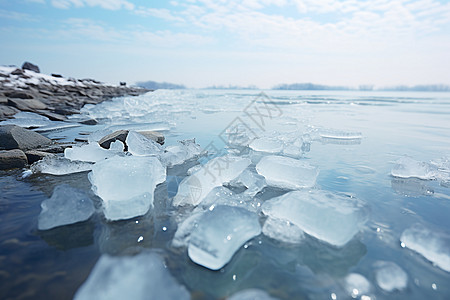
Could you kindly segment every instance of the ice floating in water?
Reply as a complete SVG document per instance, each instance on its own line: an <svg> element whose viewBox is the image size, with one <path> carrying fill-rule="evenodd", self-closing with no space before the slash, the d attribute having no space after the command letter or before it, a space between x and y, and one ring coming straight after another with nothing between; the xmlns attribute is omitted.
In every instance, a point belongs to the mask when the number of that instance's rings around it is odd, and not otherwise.
<svg viewBox="0 0 450 300"><path fill-rule="evenodd" d="M406 178L411 178L413 177L426 180L436 179L436 168L429 164L425 162L420 162L413 159L409 157L405 156L396 161L396 164L391 171L391 175L395 177Z"/></svg>
<svg viewBox="0 0 450 300"><path fill-rule="evenodd" d="M256 289L246 289L248 290L239 291L227 299L230 300L276 300L276 298L271 297L269 294L262 290Z"/></svg>
<svg viewBox="0 0 450 300"><path fill-rule="evenodd" d="M41 205L42 210L38 218L38 230L45 230L64 225L66 225L84 221L91 217L95 210L93 203L87 194L66 184L62 184L55 188L50 199L44 200Z"/></svg>
<svg viewBox="0 0 450 300"><path fill-rule="evenodd" d="M244 208L255 213L260 210L261 205L258 199L244 193L236 194L231 191L225 187L221 186L215 188L205 197L201 203L201 206L205 209L210 209L215 206L220 205L235 206Z"/></svg>
<svg viewBox="0 0 450 300"><path fill-rule="evenodd" d="M362 201L356 199L318 190L313 190L309 191L293 191L281 196L267 201L263 204L262 209L263 213L272 218L276 218L291 222L308 234L328 243L339 247L344 245L352 239L360 230L362 226L367 220L367 211Z"/></svg>
<svg viewBox="0 0 450 300"><path fill-rule="evenodd" d="M367 295L371 290L371 285L369 281L363 276L357 273L349 273L345 278L345 288L349 295L353 298L357 298L365 294Z"/></svg>
<svg viewBox="0 0 450 300"><path fill-rule="evenodd" d="M137 300L142 299L190 299L190 295L186 288L178 283L172 276L165 265L163 260L158 254L151 252L145 252L134 256L114 257L107 255L102 255L91 272L88 278L78 290L74 297L75 300L94 299L98 300L131 299Z"/></svg>
<svg viewBox="0 0 450 300"><path fill-rule="evenodd" d="M267 156L262 158L256 166L256 170L260 175L264 176L268 185L286 189L299 189L314 186L319 172L317 168L310 165L303 161L287 157L279 156Z"/></svg>
<svg viewBox="0 0 450 300"><path fill-rule="evenodd" d="M112 220L126 219L146 214L153 204L153 198L156 185L166 180L166 170L157 158L153 157L132 157L134 156L122 157L116 156L109 159L96 163L89 174L89 179L92 185L93 190L103 201L104 214L107 219Z"/></svg>
<svg viewBox="0 0 450 300"><path fill-rule="evenodd" d="M162 153L161 158L162 162L169 167L181 164L188 160L192 159L199 156L202 151L200 145L196 144L194 140L185 140L183 141L179 141L178 145L172 146L168 146L164 149L164 153Z"/></svg>
<svg viewBox="0 0 450 300"><path fill-rule="evenodd" d="M435 265L444 270L450 273L450 235L443 232L433 231L420 224L416 224L403 232L400 239L403 247L406 247L420 254Z"/></svg>
<svg viewBox="0 0 450 300"><path fill-rule="evenodd" d="M256 151L270 153L274 154L276 153L280 153L283 149L283 144L279 141L275 139L266 137L261 137L263 138L258 138L252 141L249 145L250 148Z"/></svg>
<svg viewBox="0 0 450 300"><path fill-rule="evenodd" d="M230 183L233 186L243 186L247 188L244 192L244 194L252 196L254 196L258 193L266 186L266 182L264 177L248 169L246 169L234 180Z"/></svg>
<svg viewBox="0 0 450 300"><path fill-rule="evenodd" d="M63 175L75 173L88 171L92 169L93 164L85 162L77 161L72 161L68 159L62 157L54 156L48 156L30 166L33 173L39 173L55 175Z"/></svg>
<svg viewBox="0 0 450 300"><path fill-rule="evenodd" d="M217 206L211 211L207 211L201 218L197 226L192 233L188 248L188 254L192 261L207 268L214 270L218 270L230 261L235 252L248 240L260 234L261 230L257 215L245 209L237 207L221 206Z"/></svg>
<svg viewBox="0 0 450 300"><path fill-rule="evenodd" d="M286 243L294 244L298 244L303 241L305 236L303 231L299 227L292 223L288 221L276 218L269 217L265 222L262 231L263 234L273 239Z"/></svg>
<svg viewBox="0 0 450 300"><path fill-rule="evenodd" d="M379 287L387 292L391 292L395 290L402 290L407 287L408 277L404 270L396 264L392 262L384 261L379 261L374 264L375 270L376 268L375 275L376 281Z"/></svg>
<svg viewBox="0 0 450 300"><path fill-rule="evenodd" d="M334 130L327 129L324 129L320 130L320 135L322 138L331 139L337 139L348 140L361 139L362 137L362 133L358 132L349 132Z"/></svg>
<svg viewBox="0 0 450 300"><path fill-rule="evenodd" d="M115 151L111 151L103 148L97 143L92 143L80 146L75 146L71 148L66 148L64 152L64 157L73 161L97 162L104 160L113 156L117 154Z"/></svg>
<svg viewBox="0 0 450 300"><path fill-rule="evenodd" d="M82 126L78 123L72 123L60 121L49 121L52 122L47 125L36 128L34 131L39 132L53 131L55 130L64 129Z"/></svg>
<svg viewBox="0 0 450 300"><path fill-rule="evenodd" d="M119 140L116 140L110 144L109 150L115 152L119 153L124 151L125 147L124 143Z"/></svg>
<svg viewBox="0 0 450 300"><path fill-rule="evenodd" d="M209 193L212 189L221 185L234 179L250 165L251 161L246 158L236 157L227 155L222 157L218 157L211 160L195 173L183 179L178 188L178 191L173 201L173 205L177 206L184 205L198 205Z"/></svg>
<svg viewBox="0 0 450 300"><path fill-rule="evenodd" d="M125 143L127 144L128 148L128 152L135 156L159 156L162 151L161 145L139 133L135 131L130 131L127 136Z"/></svg>
<svg viewBox="0 0 450 300"><path fill-rule="evenodd" d="M187 247L189 243L191 234L193 231L198 225L199 221L201 217L204 213L204 211L199 211L195 212L179 224L176 233L175 231L174 237L172 241L172 246L176 247L177 248L183 247Z"/></svg>

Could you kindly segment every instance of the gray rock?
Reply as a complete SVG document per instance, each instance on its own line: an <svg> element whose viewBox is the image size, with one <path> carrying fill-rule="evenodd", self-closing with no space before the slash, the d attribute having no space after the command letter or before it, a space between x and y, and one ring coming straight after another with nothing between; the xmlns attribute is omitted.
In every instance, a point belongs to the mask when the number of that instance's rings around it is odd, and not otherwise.
<svg viewBox="0 0 450 300"><path fill-rule="evenodd" d="M88 120L84 120L79 122L80 124L89 125L96 125L98 122L94 119L86 119Z"/></svg>
<svg viewBox="0 0 450 300"><path fill-rule="evenodd" d="M100 146L106 149L109 149L111 143L117 141L115 140L119 140L125 144L125 141L127 137L129 131L127 130L118 130L104 137L98 142Z"/></svg>
<svg viewBox="0 0 450 300"><path fill-rule="evenodd" d="M29 62L24 62L23 66L22 64L22 69L24 70L28 70L33 71L37 73L40 73L40 70L38 66Z"/></svg>
<svg viewBox="0 0 450 300"><path fill-rule="evenodd" d="M67 119L68 118L63 115L48 111L49 110L38 110L37 113L46 117L53 121L66 121Z"/></svg>
<svg viewBox="0 0 450 300"><path fill-rule="evenodd" d="M0 150L9 150L13 149L30 150L45 146L51 145L53 142L49 139L43 136L38 133L25 129L15 125L4 125L0 127Z"/></svg>
<svg viewBox="0 0 450 300"><path fill-rule="evenodd" d="M29 164L31 164L44 158L45 157L49 156L53 156L54 154L49 153L41 151L33 150L24 151L27 158Z"/></svg>
<svg viewBox="0 0 450 300"><path fill-rule="evenodd" d="M24 73L22 70L17 68L18 69L16 69L10 73L13 75L23 75Z"/></svg>
<svg viewBox="0 0 450 300"><path fill-rule="evenodd" d="M51 153L55 154L59 153L63 153L65 149L69 147L72 147L76 144L72 143L56 143L58 144L53 144L48 146L42 147L35 149L35 150L43 152Z"/></svg>
<svg viewBox="0 0 450 300"><path fill-rule="evenodd" d="M16 114L19 110L13 107L2 105L0 105L0 118L6 118L11 117Z"/></svg>
<svg viewBox="0 0 450 300"><path fill-rule="evenodd" d="M5 93L5 97L6 96L10 98L25 99L34 99L34 96L29 93L22 91L13 91Z"/></svg>
<svg viewBox="0 0 450 300"><path fill-rule="evenodd" d="M27 165L28 162L25 153L21 150L17 149L13 149L15 150L0 150L0 170L4 170L16 168L22 168Z"/></svg>
<svg viewBox="0 0 450 300"><path fill-rule="evenodd" d="M20 110L23 111L29 111L34 112L37 110L43 110L47 108L45 104L38 100L34 99L27 99L29 100L21 99L9 99L8 102L9 105L15 107Z"/></svg>
<svg viewBox="0 0 450 300"><path fill-rule="evenodd" d="M154 131L139 131L138 133L162 145L164 144L165 139L164 135L158 132Z"/></svg>

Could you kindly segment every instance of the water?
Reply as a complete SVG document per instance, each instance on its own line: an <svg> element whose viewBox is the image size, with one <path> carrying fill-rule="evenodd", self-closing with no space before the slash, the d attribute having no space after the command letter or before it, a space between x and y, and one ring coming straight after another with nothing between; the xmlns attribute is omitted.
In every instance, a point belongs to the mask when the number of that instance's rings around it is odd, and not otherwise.
<svg viewBox="0 0 450 300"><path fill-rule="evenodd" d="M349 293L347 275L357 272L370 282L370 291L365 295L375 299L448 299L450 295L450 274L431 263L419 254L401 246L400 237L403 231L418 223L439 232L450 232L450 185L446 181L393 178L390 174L396 160L405 155L419 161L428 162L450 157L450 93L295 91L225 91L187 90L183 91L158 91L134 98L121 98L83 109L83 113L100 121L99 125L75 127L43 132L49 137L67 141L97 130L107 131L131 124L147 129L159 129L166 135L166 145L175 145L178 140L195 138L202 147L221 155L228 151L247 155L251 150L230 144L230 135L238 124L247 131L247 137L254 138L264 137L295 146L301 159L320 170L315 188L357 198L365 202L369 210L368 220L361 231L348 243L339 249L307 235L299 244L288 244L260 235L247 242L220 271L212 271L191 262L185 248L175 249L171 243L181 217L191 214L189 209L173 207L170 202L177 192L177 186L196 162L169 168L166 182L157 186L155 193L155 209L146 215L118 222L107 222L102 214L101 202L90 189L87 172L61 176L36 174L22 180L20 170L0 172L0 299L32 298L71 299L102 254L127 255L151 248L160 251L172 276L189 290L193 299L221 299L244 289L259 288L280 299L343 299L362 296ZM63 183L86 191L94 201L97 211L89 221L39 232L37 224L41 201L50 197L55 186ZM400 291L386 292L377 283L376 267L379 261L395 262L408 276L407 286ZM267 187L255 196L260 203L283 194L285 190ZM206 163L211 156L200 158L201 164ZM266 218L260 214L261 225Z"/></svg>

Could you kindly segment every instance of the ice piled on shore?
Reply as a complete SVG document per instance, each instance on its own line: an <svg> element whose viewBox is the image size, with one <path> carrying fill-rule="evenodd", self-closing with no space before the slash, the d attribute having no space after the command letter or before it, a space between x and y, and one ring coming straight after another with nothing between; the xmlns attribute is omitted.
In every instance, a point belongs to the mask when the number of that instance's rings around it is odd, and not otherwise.
<svg viewBox="0 0 450 300"><path fill-rule="evenodd" d="M404 290L407 286L408 281L408 277L404 270L396 264L392 262L386 261L378 261L374 264L375 270L376 268L375 274L375 278L378 286L382 289L388 292L391 292L395 290L400 290L398 291Z"/></svg>
<svg viewBox="0 0 450 300"><path fill-rule="evenodd" d="M299 189L314 186L318 175L319 171L316 167L310 165L306 162L288 157L280 156L264 156L256 166L256 169L259 174L265 177L267 184L271 186L287 189Z"/></svg>
<svg viewBox="0 0 450 300"><path fill-rule="evenodd" d="M193 174L185 178L180 184L176 195L173 200L173 206L192 205L197 206L208 194L213 188L220 186L224 183L229 182L238 176L250 165L251 161L247 158L238 157L227 155L226 156L214 158L207 163L199 170Z"/></svg>
<svg viewBox="0 0 450 300"><path fill-rule="evenodd" d="M288 221L276 218L269 217L265 222L262 229L262 233L268 237L285 243L294 244L300 244L304 239L305 235L303 231L296 225Z"/></svg>
<svg viewBox="0 0 450 300"><path fill-rule="evenodd" d="M401 245L410 249L418 253L443 270L450 272L450 235L446 233L437 231L433 231L420 224L416 224L405 230L400 237Z"/></svg>
<svg viewBox="0 0 450 300"><path fill-rule="evenodd" d="M43 201L41 205L42 210L38 218L38 230L47 230L56 227L75 223L84 221L90 218L93 214L95 210L93 203L87 194L66 184L62 184L57 186L54 190L51 198Z"/></svg>
<svg viewBox="0 0 450 300"><path fill-rule="evenodd" d="M166 180L166 170L157 158L153 157L135 157L131 156L125 157L114 156L114 157L96 163L89 174L89 179L92 185L93 190L103 201L103 205L105 217L110 220L115 220L126 219L146 214L153 205L153 198L156 185Z"/></svg>
<svg viewBox="0 0 450 300"><path fill-rule="evenodd" d="M405 156L396 161L396 165L391 169L391 175L395 177L406 178L411 178L413 177L425 180L435 179L437 171L435 167L430 164L423 162L417 161L409 157Z"/></svg>
<svg viewBox="0 0 450 300"><path fill-rule="evenodd" d="M97 162L104 160L113 156L117 154L117 152L112 150L108 150L101 147L98 143L94 142L89 144L79 146L75 146L71 148L66 148L64 152L64 157L73 161Z"/></svg>
<svg viewBox="0 0 450 300"><path fill-rule="evenodd" d="M188 254L192 261L207 268L214 270L218 270L230 261L235 252L247 241L261 233L261 229L257 215L245 209L237 207L223 206L218 205L213 209L203 214L197 225L191 235L188 250Z"/></svg>
<svg viewBox="0 0 450 300"><path fill-rule="evenodd" d="M81 172L90 171L92 168L93 164L85 162L77 161L72 161L63 157L53 156L48 156L30 166L32 173L39 173L55 175L64 175Z"/></svg>
<svg viewBox="0 0 450 300"><path fill-rule="evenodd" d="M50 121L50 119L44 116L42 116L38 114L30 112L17 112L19 113L15 114L13 119L10 119L0 122L0 125L15 125L26 128L31 128L48 126L53 124L54 122Z"/></svg>
<svg viewBox="0 0 450 300"><path fill-rule="evenodd" d="M78 290L74 297L75 300L94 299L98 300L131 299L137 300L142 299L190 299L190 295L186 288L178 283L169 272L161 256L153 252L144 252L134 256L115 257L107 255L102 255L94 267L88 278Z"/></svg>
<svg viewBox="0 0 450 300"><path fill-rule="evenodd" d="M128 147L128 152L135 156L159 156L162 151L161 145L139 133L135 131L130 131L128 134L125 142Z"/></svg>
<svg viewBox="0 0 450 300"><path fill-rule="evenodd" d="M263 213L269 217L289 221L311 236L335 246L341 247L351 240L361 229L363 225L367 220L367 212L364 203L360 200L324 191L315 190L309 191L293 191L265 202L262 207Z"/></svg>

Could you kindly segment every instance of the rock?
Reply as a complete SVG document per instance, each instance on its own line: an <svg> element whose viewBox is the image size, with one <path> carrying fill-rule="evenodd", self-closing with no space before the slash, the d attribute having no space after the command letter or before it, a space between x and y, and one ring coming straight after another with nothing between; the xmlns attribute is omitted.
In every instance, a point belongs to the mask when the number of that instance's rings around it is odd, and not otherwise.
<svg viewBox="0 0 450 300"><path fill-rule="evenodd" d="M127 137L129 131L127 130L118 130L104 137L98 142L100 146L106 149L109 149L111 143L116 141L117 139L125 144L125 141Z"/></svg>
<svg viewBox="0 0 450 300"><path fill-rule="evenodd" d="M27 158L29 164L31 164L40 160L44 158L45 157L55 155L47 152L46 152L34 150L29 150L24 152Z"/></svg>
<svg viewBox="0 0 450 300"><path fill-rule="evenodd" d="M24 74L22 70L17 68L17 69L10 73L13 75L23 75Z"/></svg>
<svg viewBox="0 0 450 300"><path fill-rule="evenodd" d="M52 73L51 76L57 78L62 78L64 77L60 74L56 74Z"/></svg>
<svg viewBox="0 0 450 300"><path fill-rule="evenodd" d="M38 73L40 73L40 70L38 66L29 62L24 62L23 66L22 64L22 69L24 70L28 70Z"/></svg>
<svg viewBox="0 0 450 300"><path fill-rule="evenodd" d="M138 133L146 137L147 138L152 140L162 145L164 144L165 139L164 135L158 132L154 131L139 131Z"/></svg>
<svg viewBox="0 0 450 300"><path fill-rule="evenodd" d="M25 154L22 150L16 149L12 150L0 150L0 170L4 170L16 168L23 168L26 164L27 166L27 158Z"/></svg>
<svg viewBox="0 0 450 300"><path fill-rule="evenodd" d="M64 153L65 149L69 147L72 147L76 144L72 143L60 143L56 144L53 144L48 146L42 147L35 149L36 150L43 152L51 153L55 154L60 153Z"/></svg>
<svg viewBox="0 0 450 300"><path fill-rule="evenodd" d="M25 129L15 125L4 125L0 127L0 150L9 150L14 149L29 150L34 149L45 146L51 145L53 142L49 139L43 136L38 133Z"/></svg>
<svg viewBox="0 0 450 300"><path fill-rule="evenodd" d="M68 119L63 115L51 112L47 110L38 110L37 112L41 115L42 115L48 118L53 121L65 121Z"/></svg>
<svg viewBox="0 0 450 300"><path fill-rule="evenodd" d="M5 93L5 96L10 98L27 99L34 99L34 96L28 93L21 91L13 91Z"/></svg>
<svg viewBox="0 0 450 300"><path fill-rule="evenodd" d="M96 125L99 123L94 119L88 119L86 120L78 122L81 124L88 125Z"/></svg>
<svg viewBox="0 0 450 300"><path fill-rule="evenodd" d="M2 105L0 105L0 119L5 118L11 117L18 112L19 112L19 110L13 107Z"/></svg>
<svg viewBox="0 0 450 300"><path fill-rule="evenodd" d="M47 108L45 104L38 100L34 99L27 99L29 100L21 99L9 99L8 102L9 105L15 107L20 110L23 111L29 111L33 112L37 110L43 110Z"/></svg>

